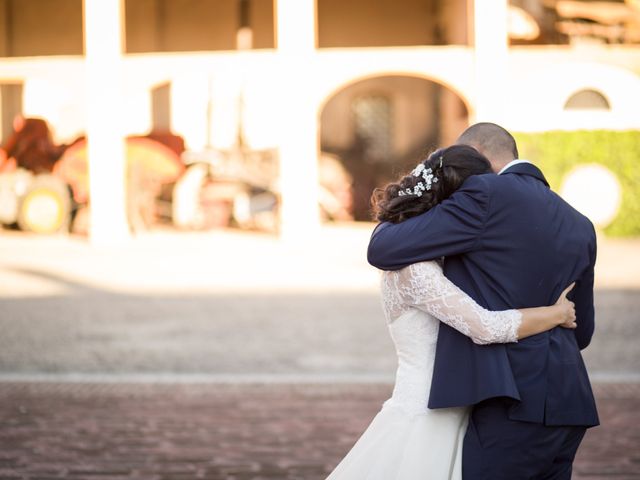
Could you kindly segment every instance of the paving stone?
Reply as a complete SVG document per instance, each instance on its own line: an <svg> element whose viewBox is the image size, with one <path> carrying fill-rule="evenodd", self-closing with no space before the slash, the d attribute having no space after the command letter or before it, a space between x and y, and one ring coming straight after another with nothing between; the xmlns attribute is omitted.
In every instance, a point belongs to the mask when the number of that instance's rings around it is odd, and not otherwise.
<svg viewBox="0 0 640 480"><path fill-rule="evenodd" d="M395 353L386 328L380 303L378 272L366 263L366 247L373 224L323 230L314 241L299 248L264 236L221 232L188 235L155 233L118 248L97 250L75 238L48 238L4 232L0 240L0 375L23 374L123 374L322 375L393 375L396 363ZM640 374L640 323L637 316L640 309L640 240L600 240L596 296L597 323L593 343L584 353L591 374Z"/></svg>
<svg viewBox="0 0 640 480"><path fill-rule="evenodd" d="M350 378L392 378L396 360L380 309L377 273L366 264L364 254L370 227L347 231L334 231L306 249L297 249L267 238L225 234L149 236L120 249L95 250L78 240L6 235L0 237L0 376L0 442L0 479L41 480L75 479L88 480L323 480L364 430L392 389L389 383L325 383L346 374ZM640 294L640 241L601 241L596 292L597 325L593 343L585 352L585 360L597 378L640 378ZM640 480L640 383L596 383L595 388L603 426L588 431L575 463L574 480ZM298 376L298 384L253 384L241 379L245 376ZM234 383L183 383L183 378L196 375L227 375ZM164 377L163 384L122 382L125 376L147 375ZM92 383L55 381L66 374L92 379ZM41 376L42 383L25 382L30 375ZM324 383L312 383L324 375Z"/></svg>
<svg viewBox="0 0 640 480"><path fill-rule="evenodd" d="M0 383L0 473L0 478L14 478L22 480L73 478L85 480L155 479L160 480L204 479L215 480L322 480L344 455L366 427L392 390L390 384L242 385L214 384L173 385L167 384L104 384ZM640 479L640 384L596 384L595 389L603 426L589 430L576 459L574 476L576 480Z"/></svg>

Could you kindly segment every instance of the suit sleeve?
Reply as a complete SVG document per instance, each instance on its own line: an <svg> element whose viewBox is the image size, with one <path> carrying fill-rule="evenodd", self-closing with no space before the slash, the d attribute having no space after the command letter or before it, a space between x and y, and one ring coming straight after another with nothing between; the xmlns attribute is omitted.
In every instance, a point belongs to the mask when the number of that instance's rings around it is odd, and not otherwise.
<svg viewBox="0 0 640 480"><path fill-rule="evenodd" d="M577 327L574 331L578 345L581 350L585 348L590 344L592 336L594 332L595 321L594 300L594 270L596 258L596 253L595 232L594 235L594 242L591 254L590 264L585 273L576 281L576 285L571 300L575 303L576 313L576 321Z"/></svg>
<svg viewBox="0 0 640 480"><path fill-rule="evenodd" d="M446 256L462 254L478 248L488 214L490 197L489 185L485 176L475 176L467 179L463 186L448 199L425 213L396 224L386 222L378 225L372 235L367 252L369 264L383 270L396 270L417 262L431 260Z"/></svg>

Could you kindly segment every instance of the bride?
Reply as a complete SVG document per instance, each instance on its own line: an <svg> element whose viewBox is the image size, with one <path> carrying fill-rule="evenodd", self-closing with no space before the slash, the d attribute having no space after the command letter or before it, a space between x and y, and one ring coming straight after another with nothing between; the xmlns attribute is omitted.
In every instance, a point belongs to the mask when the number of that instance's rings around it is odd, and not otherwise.
<svg viewBox="0 0 640 480"><path fill-rule="evenodd" d="M569 286L553 306L501 311L487 311L445 277L438 262L432 261L413 264L398 271L383 271L381 284L383 309L398 358L398 365L393 393L351 450L326 480L461 480L462 443L466 432L469 407L431 410L427 408L439 323L443 322L467 336L476 344L507 343L557 327L576 328L574 304L565 298L573 285ZM399 181L375 192L372 200L377 220L397 223L428 210L448 197L471 175L492 172L488 160L473 148L463 145L455 145L435 152Z"/></svg>

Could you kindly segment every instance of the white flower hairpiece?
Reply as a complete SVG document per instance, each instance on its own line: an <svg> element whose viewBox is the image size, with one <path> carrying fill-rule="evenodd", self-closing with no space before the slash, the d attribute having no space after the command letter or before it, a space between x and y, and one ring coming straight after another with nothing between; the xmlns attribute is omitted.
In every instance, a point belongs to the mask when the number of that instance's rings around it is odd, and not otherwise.
<svg viewBox="0 0 640 480"><path fill-rule="evenodd" d="M432 169L425 166L424 163L419 163L412 172L413 177L422 177L423 181L419 181L413 188L407 188L398 192L398 196L412 195L416 195L417 197L421 197L424 191L430 191L432 188L432 184L438 182L437 176L435 177ZM442 157L440 157L440 162L442 162Z"/></svg>

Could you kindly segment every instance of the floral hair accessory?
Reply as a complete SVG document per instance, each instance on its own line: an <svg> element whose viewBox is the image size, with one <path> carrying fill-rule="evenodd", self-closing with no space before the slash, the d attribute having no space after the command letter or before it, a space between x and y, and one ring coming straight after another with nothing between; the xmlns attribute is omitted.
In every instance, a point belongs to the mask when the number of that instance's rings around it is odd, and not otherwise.
<svg viewBox="0 0 640 480"><path fill-rule="evenodd" d="M435 177L432 169L425 166L424 163L419 163L412 172L413 177L422 177L422 180L417 183L413 188L407 188L398 192L398 196L413 195L420 197L422 196L423 192L432 190L432 184L438 182L437 176ZM440 157L440 161L442 162L442 157Z"/></svg>

